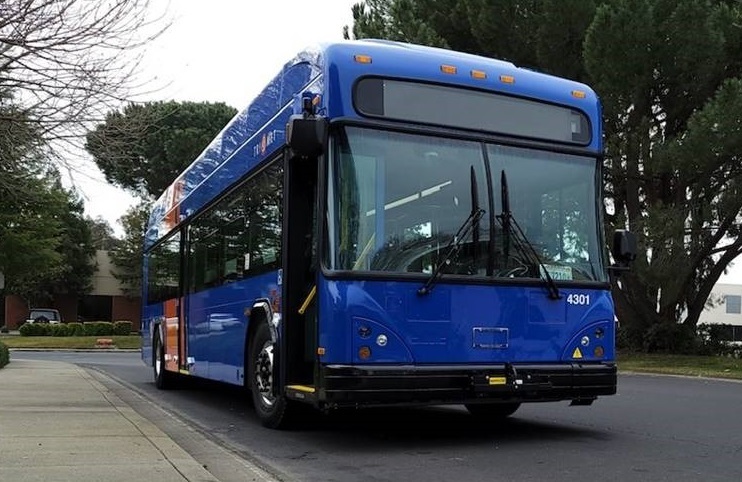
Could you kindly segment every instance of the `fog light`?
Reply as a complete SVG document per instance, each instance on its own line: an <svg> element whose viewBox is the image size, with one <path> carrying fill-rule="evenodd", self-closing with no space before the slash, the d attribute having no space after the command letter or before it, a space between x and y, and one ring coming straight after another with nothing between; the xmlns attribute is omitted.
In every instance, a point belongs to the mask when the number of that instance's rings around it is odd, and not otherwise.
<svg viewBox="0 0 742 482"><path fill-rule="evenodd" d="M583 336L581 340L581 344L583 347L587 347L589 345L590 341L589 337L587 336Z"/></svg>
<svg viewBox="0 0 742 482"><path fill-rule="evenodd" d="M601 346L596 346L593 353L594 357L598 358L602 358L604 355L604 348Z"/></svg>
<svg viewBox="0 0 742 482"><path fill-rule="evenodd" d="M383 347L387 344L388 340L386 335L385 334L381 334L377 337L376 341L377 345L381 347Z"/></svg>
<svg viewBox="0 0 742 482"><path fill-rule="evenodd" d="M370 358L371 354L371 349L367 346L363 346L359 348L358 354L359 358L363 360Z"/></svg>

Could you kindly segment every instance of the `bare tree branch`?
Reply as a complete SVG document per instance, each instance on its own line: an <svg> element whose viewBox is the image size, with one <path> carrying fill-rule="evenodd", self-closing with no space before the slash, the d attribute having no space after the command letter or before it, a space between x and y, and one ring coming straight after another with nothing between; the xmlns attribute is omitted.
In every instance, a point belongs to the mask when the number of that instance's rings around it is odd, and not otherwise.
<svg viewBox="0 0 742 482"><path fill-rule="evenodd" d="M26 121L40 127L39 133L44 141L67 140L83 135L94 123L104 120L103 113L129 100L139 86L133 84L145 45L169 26L162 13L152 12L149 0L3 0L0 4L0 90L14 93L16 102L24 109Z"/></svg>

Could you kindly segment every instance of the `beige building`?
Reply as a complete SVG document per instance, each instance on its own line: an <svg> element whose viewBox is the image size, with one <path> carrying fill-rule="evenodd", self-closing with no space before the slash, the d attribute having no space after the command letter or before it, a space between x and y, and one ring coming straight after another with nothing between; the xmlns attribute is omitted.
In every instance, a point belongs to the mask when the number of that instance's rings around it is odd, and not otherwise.
<svg viewBox="0 0 742 482"><path fill-rule="evenodd" d="M721 324L728 327L725 331L725 337L732 341L738 341L742 342L742 285L734 284L719 284L715 285L710 298L711 302L711 306L706 308L699 318L699 324L703 323L712 324Z"/></svg>
<svg viewBox="0 0 742 482"><path fill-rule="evenodd" d="M63 321L114 321L125 320L132 321L134 330L139 330L141 311L141 301L139 297L131 298L124 295L120 282L113 276L114 268L107 251L97 250L96 255L97 269L92 279L93 289L89 294L81 297L62 294L54 296L53 303L46 308L54 308L60 311ZM25 320L29 308L26 301L15 295L5 296L4 305L4 322L12 330Z"/></svg>

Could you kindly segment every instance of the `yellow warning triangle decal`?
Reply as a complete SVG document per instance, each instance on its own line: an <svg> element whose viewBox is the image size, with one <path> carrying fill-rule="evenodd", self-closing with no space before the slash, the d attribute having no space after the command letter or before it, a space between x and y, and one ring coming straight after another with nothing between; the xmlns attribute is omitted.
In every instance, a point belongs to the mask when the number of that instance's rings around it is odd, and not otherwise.
<svg viewBox="0 0 742 482"><path fill-rule="evenodd" d="M574 351L572 355L572 358L576 359L580 359L584 357L583 356L578 346Z"/></svg>

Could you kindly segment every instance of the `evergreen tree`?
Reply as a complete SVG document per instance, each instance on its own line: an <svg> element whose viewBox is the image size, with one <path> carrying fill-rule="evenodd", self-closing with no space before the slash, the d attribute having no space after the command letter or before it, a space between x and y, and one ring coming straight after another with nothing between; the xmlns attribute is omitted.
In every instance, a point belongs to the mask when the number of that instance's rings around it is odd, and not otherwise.
<svg viewBox="0 0 742 482"><path fill-rule="evenodd" d="M144 201L132 207L123 215L119 221L122 225L125 233L124 238L119 241L110 252L111 260L116 268L114 275L123 285L123 290L127 296L136 297L141 295L142 287L142 275L144 237L151 206L149 202Z"/></svg>
<svg viewBox="0 0 742 482"><path fill-rule="evenodd" d="M353 33L357 38L375 36L447 47L511 61L519 65L586 82L595 88L604 104L605 145L606 219L608 231L627 227L639 235L641 254L630 273L614 284L614 297L627 341L635 348L681 350L687 348L714 283L742 250L739 225L742 208L740 157L742 138L742 28L742 4L736 1L712 0L378 0L355 6ZM398 32L414 32L402 37Z"/></svg>
<svg viewBox="0 0 742 482"><path fill-rule="evenodd" d="M87 135L86 148L109 182L143 197L156 198L171 184L178 174L192 162L236 113L235 109L222 103L175 102L171 101L128 105L121 112L115 111L108 114L105 120Z"/></svg>

